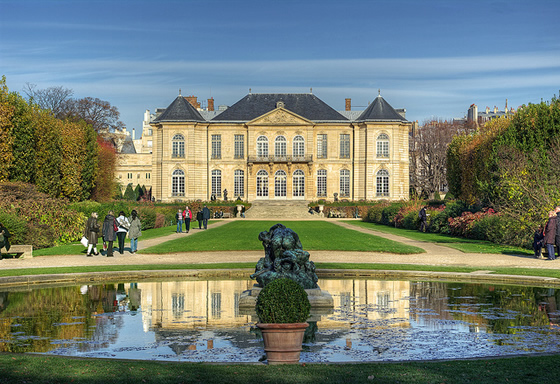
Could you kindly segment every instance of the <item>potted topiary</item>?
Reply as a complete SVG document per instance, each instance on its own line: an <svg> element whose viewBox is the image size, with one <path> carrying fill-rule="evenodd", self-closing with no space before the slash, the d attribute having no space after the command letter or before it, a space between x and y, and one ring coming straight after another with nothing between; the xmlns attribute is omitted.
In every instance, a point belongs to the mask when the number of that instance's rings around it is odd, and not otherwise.
<svg viewBox="0 0 560 384"><path fill-rule="evenodd" d="M310 305L307 294L301 285L289 278L279 278L267 284L259 293L256 304L256 310L259 320L257 326L261 331L263 338L268 364L294 364L299 362L302 343L305 330L308 326L307 320L310 314Z"/></svg>

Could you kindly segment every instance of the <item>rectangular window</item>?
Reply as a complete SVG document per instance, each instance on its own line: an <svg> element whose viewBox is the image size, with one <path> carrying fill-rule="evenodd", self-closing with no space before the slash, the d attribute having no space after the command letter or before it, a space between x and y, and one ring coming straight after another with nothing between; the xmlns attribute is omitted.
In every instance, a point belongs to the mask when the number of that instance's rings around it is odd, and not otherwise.
<svg viewBox="0 0 560 384"><path fill-rule="evenodd" d="M243 198L244 196L244 171L242 170L236 170L234 173L234 197L239 197Z"/></svg>
<svg viewBox="0 0 560 384"><path fill-rule="evenodd" d="M320 197L326 197L327 195L327 171L325 170L318 170L317 183L317 196Z"/></svg>
<svg viewBox="0 0 560 384"><path fill-rule="evenodd" d="M318 134L317 137L317 158L326 159L327 157L327 134Z"/></svg>
<svg viewBox="0 0 560 384"><path fill-rule="evenodd" d="M244 135L234 135L234 158L237 159L243 159L244 157Z"/></svg>
<svg viewBox="0 0 560 384"><path fill-rule="evenodd" d="M151 178L151 174L150 173L146 173L146 179L150 180L149 179Z"/></svg>
<svg viewBox="0 0 560 384"><path fill-rule="evenodd" d="M221 197L221 171L219 170L213 170L212 173L211 177L212 189L212 194L216 196L217 197Z"/></svg>
<svg viewBox="0 0 560 384"><path fill-rule="evenodd" d="M350 135L348 134L341 134L340 137L340 158L343 159L349 159L350 157Z"/></svg>
<svg viewBox="0 0 560 384"><path fill-rule="evenodd" d="M221 293L212 293L211 300L211 317L214 319L220 319L221 317Z"/></svg>
<svg viewBox="0 0 560 384"><path fill-rule="evenodd" d="M350 195L350 171L346 170L341 170L340 173L340 197L349 197Z"/></svg>
<svg viewBox="0 0 560 384"><path fill-rule="evenodd" d="M221 135L217 134L218 135L212 135L211 138L211 158L214 159L221 159Z"/></svg>
<svg viewBox="0 0 560 384"><path fill-rule="evenodd" d="M133 176L132 173L128 173L127 176L128 179L132 179Z"/></svg>

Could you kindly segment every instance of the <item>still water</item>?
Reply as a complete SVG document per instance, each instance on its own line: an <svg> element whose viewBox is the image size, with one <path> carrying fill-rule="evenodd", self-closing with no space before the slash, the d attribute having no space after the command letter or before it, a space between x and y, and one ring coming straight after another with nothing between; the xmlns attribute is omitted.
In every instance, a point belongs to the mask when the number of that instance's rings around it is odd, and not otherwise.
<svg viewBox="0 0 560 384"><path fill-rule="evenodd" d="M206 362L256 362L263 358L264 350L254 314L240 312L237 303L242 292L252 287L254 280L187 280L183 281L145 281L111 284L0 291L0 351L41 353L54 355L171 361ZM332 313L315 314L311 320L301 356L301 362L341 362L445 359L553 352L560 352L560 312L557 308L560 290L544 288L455 283L342 279L319 280L319 286L333 296L335 306Z"/></svg>

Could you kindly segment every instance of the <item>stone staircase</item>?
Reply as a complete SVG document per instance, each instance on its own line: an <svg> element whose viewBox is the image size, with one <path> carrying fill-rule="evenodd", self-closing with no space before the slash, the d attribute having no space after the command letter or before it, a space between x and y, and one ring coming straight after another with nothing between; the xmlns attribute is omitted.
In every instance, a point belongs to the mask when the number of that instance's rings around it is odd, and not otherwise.
<svg viewBox="0 0 560 384"><path fill-rule="evenodd" d="M266 200L258 201L252 201L252 207L245 212L245 217L249 219L263 219L261 220L269 219L273 220L278 219L289 220L312 219L320 219L319 215L312 215L308 213L308 201L300 200Z"/></svg>

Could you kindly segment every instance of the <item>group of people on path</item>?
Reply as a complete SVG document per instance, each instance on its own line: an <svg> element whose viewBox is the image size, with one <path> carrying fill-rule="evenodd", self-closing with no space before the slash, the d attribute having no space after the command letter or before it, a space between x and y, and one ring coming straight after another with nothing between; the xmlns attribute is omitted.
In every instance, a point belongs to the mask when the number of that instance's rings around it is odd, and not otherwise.
<svg viewBox="0 0 560 384"><path fill-rule="evenodd" d="M557 206L555 209L550 211L548 220L543 230L542 225L537 228L534 235L533 247L535 252L535 257L539 259L544 259L542 252L542 248L545 247L548 256L547 260L554 260L558 257L560 257L560 206ZM555 256L555 245L556 247L556 252L558 256Z"/></svg>
<svg viewBox="0 0 560 384"><path fill-rule="evenodd" d="M132 210L129 218L126 217L124 211L120 211L116 219L111 209L105 217L101 227L98 221L98 212L93 212L87 221L84 231L84 236L87 240L87 252L86 256L91 257L94 255L99 255L97 248L98 239L102 236L103 244L103 249L106 253L106 257L114 257L113 241L118 240L118 250L121 255L124 253L125 243L125 238L128 236L130 240L130 253L136 253L138 248L138 239L141 235L141 223L136 210Z"/></svg>
<svg viewBox="0 0 560 384"><path fill-rule="evenodd" d="M175 215L177 226L176 233L183 233L183 222L185 225L185 230L187 234L190 230L190 224L193 218L192 212L187 205L185 209L182 212L180 208ZM205 205L202 210L198 211L196 215L196 219L198 222L199 229L202 229L202 225L206 231L207 227L207 223L210 218L210 212L209 208Z"/></svg>

